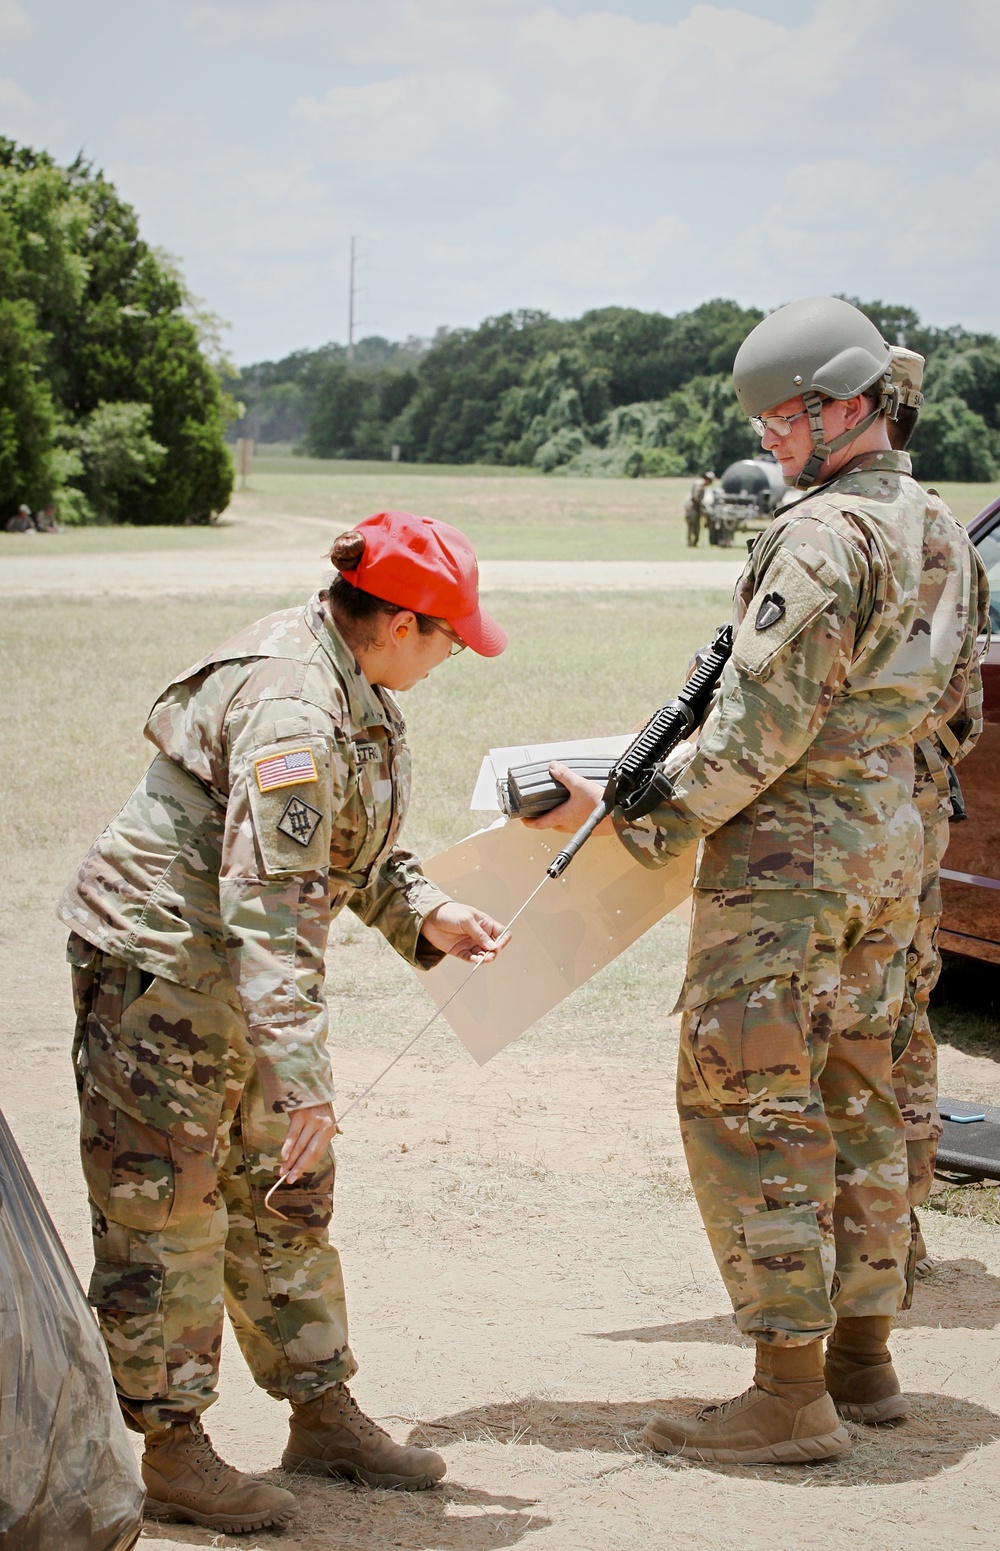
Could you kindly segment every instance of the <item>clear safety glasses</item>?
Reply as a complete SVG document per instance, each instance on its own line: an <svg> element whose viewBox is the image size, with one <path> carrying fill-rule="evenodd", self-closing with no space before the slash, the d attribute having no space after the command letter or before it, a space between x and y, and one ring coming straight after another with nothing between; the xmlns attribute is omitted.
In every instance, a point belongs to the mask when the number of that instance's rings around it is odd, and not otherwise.
<svg viewBox="0 0 1000 1551"><path fill-rule="evenodd" d="M757 435L761 437L768 431L781 439L790 436L793 422L809 413L808 409L787 417L780 415L768 415L760 417L749 417L749 422Z"/></svg>
<svg viewBox="0 0 1000 1551"><path fill-rule="evenodd" d="M434 629L444 635L451 643L449 657L454 657L466 649L466 643L459 638L449 627L432 619L431 623Z"/></svg>

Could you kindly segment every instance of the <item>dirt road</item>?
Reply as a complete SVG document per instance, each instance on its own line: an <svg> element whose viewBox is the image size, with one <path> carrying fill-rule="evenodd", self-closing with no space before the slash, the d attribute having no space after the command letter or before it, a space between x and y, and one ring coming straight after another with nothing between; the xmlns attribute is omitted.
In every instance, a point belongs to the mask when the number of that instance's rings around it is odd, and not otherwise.
<svg viewBox="0 0 1000 1551"><path fill-rule="evenodd" d="M0 558L0 597L22 597L86 595L92 597L160 597L173 594L261 593L276 590L308 594L317 584L323 566L313 549L220 551L210 554L172 550L67 556L43 554ZM715 561L663 562L606 561L482 561L480 569L482 591L644 591L686 588L731 590L742 569L742 559L727 559Z"/></svg>

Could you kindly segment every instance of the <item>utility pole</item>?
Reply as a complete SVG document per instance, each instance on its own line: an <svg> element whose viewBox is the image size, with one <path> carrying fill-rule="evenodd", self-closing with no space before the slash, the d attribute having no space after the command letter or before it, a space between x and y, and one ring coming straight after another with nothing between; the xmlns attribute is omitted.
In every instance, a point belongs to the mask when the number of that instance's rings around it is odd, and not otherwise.
<svg viewBox="0 0 1000 1551"><path fill-rule="evenodd" d="M354 338L356 283L356 236L350 237L349 301L347 359L353 362L354 352Z"/></svg>

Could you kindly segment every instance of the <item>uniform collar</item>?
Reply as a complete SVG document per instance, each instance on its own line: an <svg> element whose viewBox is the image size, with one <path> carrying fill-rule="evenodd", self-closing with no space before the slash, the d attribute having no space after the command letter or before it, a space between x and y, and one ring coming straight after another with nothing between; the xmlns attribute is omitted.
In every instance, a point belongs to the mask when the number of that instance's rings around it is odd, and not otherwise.
<svg viewBox="0 0 1000 1551"><path fill-rule="evenodd" d="M865 471L884 472L890 471L908 475L912 473L912 460L906 451L883 450L881 451L863 453L852 459L836 472L829 483L835 483L846 475Z"/></svg>
<svg viewBox="0 0 1000 1551"><path fill-rule="evenodd" d="M357 727L383 725L391 730L397 728L402 720L394 701L388 692L370 684L355 657L323 605L323 593L317 593L310 599L306 609L307 622L332 663L343 685L347 696L351 721Z"/></svg>

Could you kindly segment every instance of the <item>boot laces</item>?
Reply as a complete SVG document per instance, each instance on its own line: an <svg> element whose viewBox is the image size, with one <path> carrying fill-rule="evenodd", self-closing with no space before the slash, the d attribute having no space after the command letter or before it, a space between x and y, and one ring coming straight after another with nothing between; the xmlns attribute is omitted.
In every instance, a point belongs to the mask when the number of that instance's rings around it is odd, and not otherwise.
<svg viewBox="0 0 1000 1551"><path fill-rule="evenodd" d="M191 1432L192 1444L191 1453L195 1462L204 1469L207 1480L216 1485L235 1471L217 1453L202 1424L198 1421L191 1423Z"/></svg>
<svg viewBox="0 0 1000 1551"><path fill-rule="evenodd" d="M718 1418L732 1413L741 1408L760 1392L759 1386L752 1384L747 1390L738 1395L718 1404L704 1407L697 1414L699 1420Z"/></svg>
<svg viewBox="0 0 1000 1551"><path fill-rule="evenodd" d="M345 1386L338 1391L338 1399L342 1412L342 1417L344 1424L362 1436L375 1437L388 1437L387 1433L362 1411L350 1391Z"/></svg>

